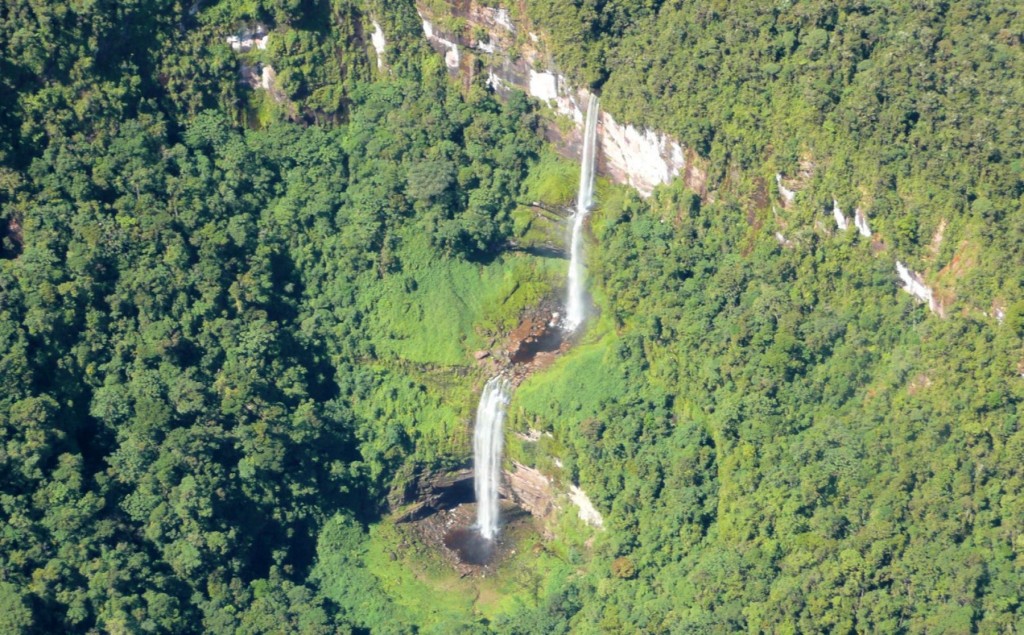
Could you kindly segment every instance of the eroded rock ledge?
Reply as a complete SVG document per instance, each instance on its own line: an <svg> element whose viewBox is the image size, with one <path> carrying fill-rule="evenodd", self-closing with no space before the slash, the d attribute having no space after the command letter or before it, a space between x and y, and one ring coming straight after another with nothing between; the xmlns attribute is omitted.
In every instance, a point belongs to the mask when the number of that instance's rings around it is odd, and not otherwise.
<svg viewBox="0 0 1024 635"><path fill-rule="evenodd" d="M433 515L464 508L456 516L466 515L464 509L474 501L472 469L465 468L456 470L420 474L403 490L393 491L389 497L389 503L396 514L395 522L404 523L421 521ZM499 493L502 499L527 512L534 517L543 520L561 508L559 501L563 503L567 500L576 507L579 518L595 528L603 527L603 518L582 489L572 484L560 498L554 481L539 470L513 461L512 468L504 471Z"/></svg>
<svg viewBox="0 0 1024 635"><path fill-rule="evenodd" d="M560 324L561 316L561 305L556 301L550 298L523 313L519 323L505 338L493 342L490 348L473 353L478 363L485 368L488 376L503 372L509 375L514 385L518 385L528 376L550 365L571 346L571 335L563 330Z"/></svg>

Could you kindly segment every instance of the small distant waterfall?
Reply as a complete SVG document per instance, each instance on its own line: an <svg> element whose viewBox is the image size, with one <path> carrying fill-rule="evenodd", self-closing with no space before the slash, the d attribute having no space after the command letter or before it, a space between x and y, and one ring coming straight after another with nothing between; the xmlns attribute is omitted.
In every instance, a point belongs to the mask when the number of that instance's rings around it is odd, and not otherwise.
<svg viewBox="0 0 1024 635"><path fill-rule="evenodd" d="M503 425L510 394L511 384L505 377L499 375L490 379L485 386L477 410L474 435L474 481L477 504L477 528L484 539L492 540L497 536L499 516L498 489L500 481L503 444Z"/></svg>
<svg viewBox="0 0 1024 635"><path fill-rule="evenodd" d="M564 326L566 330L573 331L582 323L585 317L583 251L583 234L584 221L592 206L594 180L599 102L595 95L591 95L588 101L584 134L584 141L579 188L570 241L570 261L568 279L568 293Z"/></svg>

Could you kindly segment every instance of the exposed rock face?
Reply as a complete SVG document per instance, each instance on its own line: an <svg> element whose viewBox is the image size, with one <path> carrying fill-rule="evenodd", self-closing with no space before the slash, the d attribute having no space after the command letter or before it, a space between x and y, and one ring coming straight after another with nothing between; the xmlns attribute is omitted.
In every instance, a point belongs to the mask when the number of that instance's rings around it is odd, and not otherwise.
<svg viewBox="0 0 1024 635"><path fill-rule="evenodd" d="M524 511L510 504L502 505L504 532L495 543L483 543L478 533L470 529L475 519L475 504L461 504L413 522L412 527L423 543L436 549L447 562L462 576L486 576L499 567L506 558L514 554L518 539L536 532L536 521ZM473 557L467 558L464 550L475 547L482 547L488 551L483 562Z"/></svg>
<svg viewBox="0 0 1024 635"><path fill-rule="evenodd" d="M859 208L855 208L854 218L855 226L861 235L869 238L872 236L872 232L869 226L868 220L866 214Z"/></svg>
<svg viewBox="0 0 1024 635"><path fill-rule="evenodd" d="M396 513L394 520L398 523L409 523L425 543L437 547L445 558L464 575L482 574L499 564L512 551L516 541L515 536L524 530L539 531L547 539L554 537L544 521L564 506L563 490L558 488L557 498L562 502L556 502L556 489L552 480L537 469L513 461L512 469L503 471L500 491L503 532L513 535L512 541L499 537L496 543L482 542L473 527L476 515L473 488L473 475L471 469L421 474L402 490L391 491L389 504ZM570 485L567 496L576 507L579 518L592 527L603 529L603 518L584 491L575 485ZM482 545L492 551L485 554L474 553Z"/></svg>
<svg viewBox="0 0 1024 635"><path fill-rule="evenodd" d="M277 82L277 73L271 65L259 63L253 64L242 62L240 66L240 81L254 90L264 90L278 104L285 106L291 115L295 115L295 108Z"/></svg>
<svg viewBox="0 0 1024 635"><path fill-rule="evenodd" d="M944 318L948 308L955 298L950 292L945 295L936 294L933 289L925 283L924 278L920 273L911 270L900 261L896 261L895 265L901 289L923 302L927 303L931 312ZM776 182L783 209L790 209L795 201L798 187L805 186L813 174L814 166L812 161L805 159L800 162L800 171L796 179L787 179L780 173L776 173ZM861 236L873 239L870 244L872 253L877 254L885 250L885 245L879 236L873 236L867 216L859 207L854 209L853 225ZM850 226L850 221L841 210L837 199L833 198L831 212L838 231L846 231ZM932 259L936 257L946 229L946 221L942 220L934 235L929 249ZM786 248L792 248L796 245L780 231L776 231L774 235L779 244ZM786 222L773 205L776 222L782 230L786 228ZM814 229L826 231L823 225L816 220Z"/></svg>
<svg viewBox="0 0 1024 635"><path fill-rule="evenodd" d="M262 67L260 79L260 88L272 93L276 85L276 73L272 67L269 64Z"/></svg>
<svg viewBox="0 0 1024 635"><path fill-rule="evenodd" d="M459 71L460 57L459 48L457 43L438 34L432 22L424 17L422 22L424 33L429 42L437 49L444 54L445 64L450 70Z"/></svg>
<svg viewBox="0 0 1024 635"><path fill-rule="evenodd" d="M833 199L832 213L838 229L840 231L846 231L849 226L848 220L843 213L836 199Z"/></svg>
<svg viewBox="0 0 1024 635"><path fill-rule="evenodd" d="M471 81L474 70L473 58L479 58L487 75L487 82L499 96L506 97L514 89L521 90L547 104L555 112L569 119L574 125L568 132L553 124L547 125L546 136L564 156L576 160L580 152L584 114L582 106L590 96L587 91L570 86L555 68L550 57L543 52L541 36L530 31L528 24L513 23L506 9L481 6L476 0L465 0L450 8L450 15L466 22L462 33L442 33L438 26L440 16L434 16L425 4L418 5L426 37L434 49L444 56L446 64L452 74ZM600 147L597 170L615 182L629 185L645 196L650 195L654 187L681 177L690 188L704 196L707 184L706 172L697 165L696 156L667 134L620 123L608 112L603 112L600 122ZM527 33L527 38L517 38L517 33Z"/></svg>
<svg viewBox="0 0 1024 635"><path fill-rule="evenodd" d="M445 472L420 474L417 478L408 483L403 490L393 490L388 497L389 506L393 509L403 509L396 522L409 522L421 519L443 510L452 509L460 504L474 500L473 472L470 468Z"/></svg>
<svg viewBox="0 0 1024 635"><path fill-rule="evenodd" d="M552 481L539 470L514 462L512 471L504 472L504 487L501 493L534 516L540 518L546 517L560 507L555 502ZM598 528L603 528L603 517L583 490L575 485L569 485L568 498L577 508L579 518L589 525Z"/></svg>
<svg viewBox="0 0 1024 635"><path fill-rule="evenodd" d="M239 64L239 82L255 90L264 90L278 104L284 106L293 119L296 115L295 108L284 91L278 86L276 70L271 66L242 57ZM270 36L265 26L260 23L253 27L245 27L234 35L226 37L226 41L236 53L246 53L254 49L266 49Z"/></svg>
<svg viewBox="0 0 1024 635"><path fill-rule="evenodd" d="M389 504L392 509L401 510L396 522L415 522L438 513L463 507L474 500L473 473L470 468L459 470L429 474L422 474L403 490L393 491L389 496ZM503 471L499 493L501 497L517 505L535 517L544 518L556 509L553 497L551 481L538 470L513 462L513 469Z"/></svg>
<svg viewBox="0 0 1024 635"><path fill-rule="evenodd" d="M513 462L513 471L505 471L503 487L500 491L502 495L512 500L521 507L530 512L533 516L543 518L550 514L555 508L551 488L551 481L538 470Z"/></svg>
<svg viewBox="0 0 1024 635"><path fill-rule="evenodd" d="M614 181L628 184L644 195L650 195L654 187L671 181L681 174L685 174L687 161L684 149L679 143L667 135L648 129L640 130L631 125L619 125L609 113L602 112L599 133L603 163L598 167ZM689 187L700 193L705 183L695 186L688 182Z"/></svg>
<svg viewBox="0 0 1024 635"><path fill-rule="evenodd" d="M796 191L790 189L785 186L783 182L783 178L782 174L778 173L776 175L776 181L779 193L783 201L783 206L787 207L795 202Z"/></svg>
<svg viewBox="0 0 1024 635"><path fill-rule="evenodd" d="M478 363L486 368L491 375L501 372L509 376L513 384L517 386L529 375L547 366L568 349L571 343L567 333L561 326L560 304L549 298L523 313L519 325L504 338L496 343L492 341L489 349L474 352L474 357Z"/></svg>
<svg viewBox="0 0 1024 635"><path fill-rule="evenodd" d="M932 312L944 318L944 307L937 300L932 289L925 284L921 275L908 269L903 263L896 261L896 271L902 283L902 290L927 303Z"/></svg>
<svg viewBox="0 0 1024 635"><path fill-rule="evenodd" d="M244 84L253 89L260 88L262 83L262 65L257 63L253 65L242 62L239 68L239 77L240 83Z"/></svg>
<svg viewBox="0 0 1024 635"><path fill-rule="evenodd" d="M786 176L780 173L776 174L775 178L779 194L783 204L783 209L788 209L794 204L797 194L808 185L816 170L816 165L812 157L808 156L804 156L799 160L797 174Z"/></svg>
<svg viewBox="0 0 1024 635"><path fill-rule="evenodd" d="M774 235L777 241L781 245L786 248L793 248L794 244L789 240L780 232L776 231Z"/></svg>
<svg viewBox="0 0 1024 635"><path fill-rule="evenodd" d="M252 27L244 27L235 34L227 37L226 41L235 52L247 52L255 48L262 50L266 48L269 40L269 35L265 26L266 25L258 24Z"/></svg>
<svg viewBox="0 0 1024 635"><path fill-rule="evenodd" d="M986 315L990 314L996 319L999 324L1002 324L1006 316L1006 308L1005 304L1002 300L998 299L993 301L990 310Z"/></svg>
<svg viewBox="0 0 1024 635"><path fill-rule="evenodd" d="M581 520L594 527L599 528L603 528L603 517L596 509L584 491L579 487L572 485L569 492L570 499L578 508L578 515Z"/></svg>
<svg viewBox="0 0 1024 635"><path fill-rule="evenodd" d="M558 322L558 315L549 308L543 308L526 314L518 327L509 334L506 351L510 362L518 365L532 363L540 353L561 351L564 343L563 332Z"/></svg>
<svg viewBox="0 0 1024 635"><path fill-rule="evenodd" d="M376 53L377 66L378 70L383 70L385 61L386 41L384 33L381 26L378 22L374 21L372 23L374 30L370 37L372 45Z"/></svg>

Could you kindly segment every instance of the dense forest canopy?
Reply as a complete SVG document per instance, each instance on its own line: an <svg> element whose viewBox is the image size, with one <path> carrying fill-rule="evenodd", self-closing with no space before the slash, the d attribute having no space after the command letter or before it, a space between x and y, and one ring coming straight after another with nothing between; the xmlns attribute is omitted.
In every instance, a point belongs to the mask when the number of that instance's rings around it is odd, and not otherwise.
<svg viewBox="0 0 1024 635"><path fill-rule="evenodd" d="M463 604L389 516L388 496L422 473L467 465L472 403L483 380L472 355L512 327L523 310L559 293L564 261L518 248L533 236L532 207L565 205L576 175L541 139L542 109L519 91L500 101L479 72L455 82L425 40L416 4L378 0L135 1L127 2L8 2L0 10L0 626L3 633L668 632L1016 632L1024 627L1024 429L1024 157L1024 12L1000 3L533 1L509 8L518 25L538 29L567 78L597 91L617 118L673 133L709 168L711 196L703 199L677 180L647 198L604 181L599 189L588 259L597 313L576 348L520 386L511 406L511 428L551 433L509 443L511 457L585 489L607 521L597 532L566 514L546 541L536 537L479 597ZM895 258L924 273L947 308L941 319L897 288ZM829 230L832 200L871 216L875 236ZM796 206L773 205L775 173L800 182ZM387 39L386 64L378 64L368 36L378 24Z"/></svg>
<svg viewBox="0 0 1024 635"><path fill-rule="evenodd" d="M945 269L937 287L950 298L961 296L976 304L1021 297L1020 249L1022 229L1024 85L1018 78L1024 59L1024 14L1011 2L787 2L779 3L625 2L543 0L529 3L530 14L551 33L553 51L572 78L601 89L604 105L629 120L672 132L709 159L720 180L733 168L768 179L776 172L795 177L809 164L815 166L804 193L812 214L828 208L836 198L843 209L864 208L896 256L920 269L942 270L955 259L974 259L977 267ZM944 237L935 255L923 250L940 230ZM811 225L806 214L798 222Z"/></svg>

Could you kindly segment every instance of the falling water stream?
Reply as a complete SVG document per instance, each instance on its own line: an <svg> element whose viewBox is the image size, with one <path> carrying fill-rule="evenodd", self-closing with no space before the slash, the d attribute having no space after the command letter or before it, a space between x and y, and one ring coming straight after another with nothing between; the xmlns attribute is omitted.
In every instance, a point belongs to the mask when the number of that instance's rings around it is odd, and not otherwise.
<svg viewBox="0 0 1024 635"><path fill-rule="evenodd" d="M468 544L463 551L464 558L472 551L481 551L471 556L472 560L486 560L481 554L490 550L486 546L497 538L499 527L499 488L504 437L503 428L507 405L511 394L511 382L500 373L488 381L484 388L477 410L474 432L474 484L477 503L477 518L475 528L486 545ZM583 252L583 225L592 205L595 166L597 127L599 106L597 97L592 95L588 101L584 134L584 141L579 189L570 239L570 262L567 287L566 317L562 325L566 331L574 332L585 319L585 310Z"/></svg>
<svg viewBox="0 0 1024 635"><path fill-rule="evenodd" d="M499 519L498 489L500 481L503 444L503 425L511 388L509 380L501 374L490 379L485 386L477 410L474 434L474 482L477 501L477 521L476 526L481 536L487 540L492 540L497 536Z"/></svg>
<svg viewBox="0 0 1024 635"><path fill-rule="evenodd" d="M576 210L574 215L570 240L570 259L567 288L566 315L563 325L567 331L575 331L584 320L585 312L583 250L583 230L585 221L593 202L593 195L599 102L595 95L591 95L588 101L584 133L584 143L581 161L581 171Z"/></svg>

